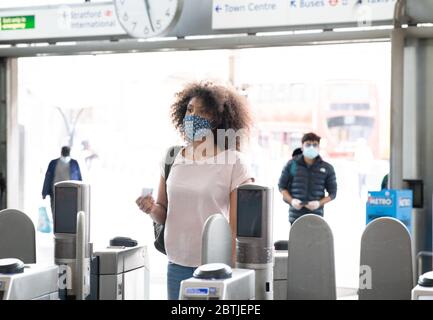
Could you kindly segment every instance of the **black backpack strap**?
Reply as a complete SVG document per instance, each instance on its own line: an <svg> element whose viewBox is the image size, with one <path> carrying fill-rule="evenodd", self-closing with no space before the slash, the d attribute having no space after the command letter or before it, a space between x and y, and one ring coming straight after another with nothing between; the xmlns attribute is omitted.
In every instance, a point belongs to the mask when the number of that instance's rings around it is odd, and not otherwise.
<svg viewBox="0 0 433 320"><path fill-rule="evenodd" d="M177 146L179 145L170 147L166 155L165 162L165 166L164 170L165 176L165 180L167 181L169 175L173 164L176 157L181 150L182 150L183 146Z"/></svg>
<svg viewBox="0 0 433 320"><path fill-rule="evenodd" d="M165 224L160 224L154 221L153 223L155 239L154 244L155 248L162 253L166 255L164 238L165 228ZM173 146L169 148L169 149L165 158L165 166L164 171L165 177L165 181L167 181L171 168L178 153L182 150L183 146Z"/></svg>
<svg viewBox="0 0 433 320"><path fill-rule="evenodd" d="M296 174L297 168L297 163L295 159L292 159L289 167L288 182L288 186L291 186L292 183Z"/></svg>

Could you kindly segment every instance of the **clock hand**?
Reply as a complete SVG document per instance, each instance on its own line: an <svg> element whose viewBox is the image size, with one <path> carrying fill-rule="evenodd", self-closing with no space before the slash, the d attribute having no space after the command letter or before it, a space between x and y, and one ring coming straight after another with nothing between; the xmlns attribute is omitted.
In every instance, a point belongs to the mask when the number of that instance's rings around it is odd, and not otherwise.
<svg viewBox="0 0 433 320"><path fill-rule="evenodd" d="M149 2L148 0L144 0L144 2L145 4L148 17L152 31L153 32L155 32L152 21L150 14L150 7Z"/></svg>

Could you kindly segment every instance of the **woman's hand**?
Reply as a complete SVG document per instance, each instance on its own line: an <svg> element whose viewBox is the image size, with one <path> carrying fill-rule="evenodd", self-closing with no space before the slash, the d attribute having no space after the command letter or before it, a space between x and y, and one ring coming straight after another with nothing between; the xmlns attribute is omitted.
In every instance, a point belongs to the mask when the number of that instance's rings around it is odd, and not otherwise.
<svg viewBox="0 0 433 320"><path fill-rule="evenodd" d="M137 206L144 212L147 214L150 214L155 205L155 201L151 195L146 195L148 196L140 196L136 201Z"/></svg>

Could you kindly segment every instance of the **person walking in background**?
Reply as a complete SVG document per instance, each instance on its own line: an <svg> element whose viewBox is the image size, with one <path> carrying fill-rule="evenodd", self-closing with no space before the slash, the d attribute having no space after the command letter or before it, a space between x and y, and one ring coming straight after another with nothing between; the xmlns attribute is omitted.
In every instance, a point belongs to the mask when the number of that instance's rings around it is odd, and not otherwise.
<svg viewBox="0 0 433 320"><path fill-rule="evenodd" d="M335 172L333 166L322 159L319 154L320 137L314 133L306 133L302 139L302 156L299 155L290 160L283 169L278 184L279 190L283 197L283 200L290 205L289 214L289 221L292 225L300 216L311 213L323 216L324 212L324 205L336 198L337 190L337 186ZM329 195L324 195L326 190Z"/></svg>
<svg viewBox="0 0 433 320"><path fill-rule="evenodd" d="M70 157L70 147L64 145L61 149L61 157L50 161L45 177L43 185L42 194L42 198L45 199L47 195L49 195L51 204L52 213L54 216L54 187L55 183L63 181L71 180L82 181L82 178L80 168L78 162Z"/></svg>
<svg viewBox="0 0 433 320"><path fill-rule="evenodd" d="M390 189L389 176L389 174L386 174L383 178L381 184L381 190Z"/></svg>
<svg viewBox="0 0 433 320"><path fill-rule="evenodd" d="M84 160L87 170L90 171L92 167L93 162L99 158L98 154L96 153L90 145L90 143L88 140L84 140L81 142L83 157L84 155Z"/></svg>

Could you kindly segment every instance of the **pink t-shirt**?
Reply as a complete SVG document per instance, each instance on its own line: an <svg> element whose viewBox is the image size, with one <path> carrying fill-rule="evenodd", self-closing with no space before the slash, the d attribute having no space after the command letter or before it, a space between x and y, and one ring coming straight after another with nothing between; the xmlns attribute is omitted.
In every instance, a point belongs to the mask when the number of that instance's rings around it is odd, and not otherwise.
<svg viewBox="0 0 433 320"><path fill-rule="evenodd" d="M202 230L205 222L210 215L220 213L229 219L230 193L237 187L253 177L244 156L239 151L227 150L209 159L197 161L189 160L182 156L182 151L178 154L173 163L167 182L167 193L168 199L167 218L165 226L165 242L166 250L169 261L184 266L196 267L201 264ZM161 174L164 178L164 159L161 163Z"/></svg>

